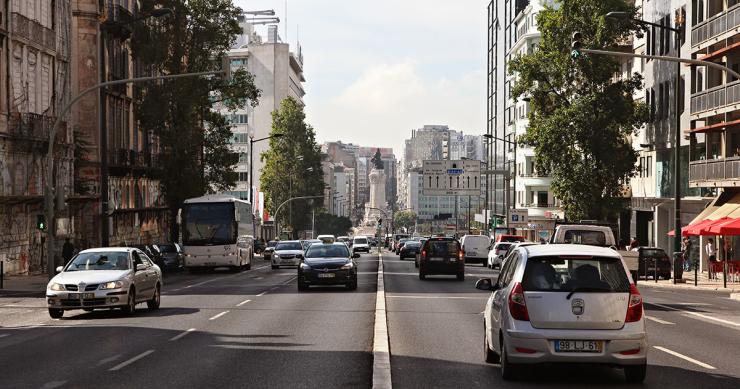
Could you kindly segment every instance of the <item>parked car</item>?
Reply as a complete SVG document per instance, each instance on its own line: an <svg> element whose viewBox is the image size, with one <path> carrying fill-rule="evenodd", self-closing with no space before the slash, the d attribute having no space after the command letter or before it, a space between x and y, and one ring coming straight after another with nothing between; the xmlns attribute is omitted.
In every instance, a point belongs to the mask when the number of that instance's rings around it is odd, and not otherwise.
<svg viewBox="0 0 740 389"><path fill-rule="evenodd" d="M264 260L272 260L273 252L274 254L275 246L280 242L272 240L274 241L271 241L267 242L265 249L264 249L262 254Z"/></svg>
<svg viewBox="0 0 740 389"><path fill-rule="evenodd" d="M275 246L274 253L271 260L271 265L272 269L277 269L282 266L291 266L298 267L303 258L303 247L299 241L281 241Z"/></svg>
<svg viewBox="0 0 740 389"><path fill-rule="evenodd" d="M358 236L353 238L351 246L350 246L353 253L358 252L364 252L369 253L370 251L370 246L368 240L368 238L364 236Z"/></svg>
<svg viewBox="0 0 740 389"><path fill-rule="evenodd" d="M184 255L180 246L176 243L168 243L166 244L159 244L155 245L161 254L162 260L162 266L160 266L162 271L174 270L178 271L183 269L184 263Z"/></svg>
<svg viewBox="0 0 740 389"><path fill-rule="evenodd" d="M396 244L394 250L397 255L399 255L402 247L407 241L412 240L409 238L401 238Z"/></svg>
<svg viewBox="0 0 740 389"><path fill-rule="evenodd" d="M161 270L165 268L164 260L161 252L156 245L132 245L128 247L136 248L144 252L154 263L160 267Z"/></svg>
<svg viewBox="0 0 740 389"><path fill-rule="evenodd" d="M319 285L344 285L348 289L353 290L357 289L357 265L354 259L359 258L360 254L354 253L352 255L346 245L338 243L324 243L311 245L305 254L305 258L298 268L298 274L297 285L299 291L307 290L310 286Z"/></svg>
<svg viewBox="0 0 740 389"><path fill-rule="evenodd" d="M257 254L261 254L264 250L266 246L265 242L261 239L256 239L254 242L254 253Z"/></svg>
<svg viewBox="0 0 740 389"><path fill-rule="evenodd" d="M643 278L647 280L648 277L655 277L662 278L667 280L671 279L672 267L672 262L669 256L663 249L655 247L638 247L639 256L638 273L638 278Z"/></svg>
<svg viewBox="0 0 740 389"><path fill-rule="evenodd" d="M502 263L505 256L509 248L514 243L506 242L495 242L488 254L487 263L487 267L492 269L496 268L501 269Z"/></svg>
<svg viewBox="0 0 740 389"><path fill-rule="evenodd" d="M419 261L419 278L424 281L428 275L456 275L458 280L463 281L465 277L465 266L464 257L461 245L456 239L449 237L433 237L426 241L421 253Z"/></svg>
<svg viewBox="0 0 740 389"><path fill-rule="evenodd" d="M161 269L142 251L136 248L124 247L108 247L83 250L70 260L68 264L57 268L57 275L53 277L47 285L46 298L49 315L53 318L61 318L67 310L81 309L86 310L120 308L126 313L133 314L137 304L146 302L149 309L158 309L160 305L162 278Z"/></svg>
<svg viewBox="0 0 740 389"><path fill-rule="evenodd" d="M491 243L489 237L485 235L464 235L460 242L462 246L465 262L470 263L478 262L482 264L486 263Z"/></svg>
<svg viewBox="0 0 740 389"><path fill-rule="evenodd" d="M409 241L405 243L400 251L400 259L403 260L409 257L416 258L416 255L420 253L420 248L421 246L419 242L415 241Z"/></svg>
<svg viewBox="0 0 740 389"><path fill-rule="evenodd" d="M521 246L512 252L495 282L490 279L479 279L475 288L491 291L484 313L484 342L483 347L486 363L501 363L501 374L505 380L515 379L522 373L531 374L535 366L545 363L562 363L611 365L624 369L626 380L632 382L642 382L646 376L647 356L646 329L643 314L643 301L637 287L631 282L629 272L617 252L609 248L567 244Z"/></svg>

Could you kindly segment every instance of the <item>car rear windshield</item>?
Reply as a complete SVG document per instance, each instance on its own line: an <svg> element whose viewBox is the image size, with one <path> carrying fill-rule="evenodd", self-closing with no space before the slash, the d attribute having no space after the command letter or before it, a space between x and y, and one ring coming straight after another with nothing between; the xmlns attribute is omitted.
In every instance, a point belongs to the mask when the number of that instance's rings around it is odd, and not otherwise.
<svg viewBox="0 0 740 389"><path fill-rule="evenodd" d="M91 252L89 253L81 253L74 258L67 267L65 271L69 272L74 271L97 270L129 270L128 252Z"/></svg>
<svg viewBox="0 0 740 389"><path fill-rule="evenodd" d="M420 243L418 242L408 242L403 246L406 248L416 248L420 247Z"/></svg>
<svg viewBox="0 0 740 389"><path fill-rule="evenodd" d="M641 252L643 257L648 258L658 258L658 259L667 257L667 255L664 250L658 249L643 249Z"/></svg>
<svg viewBox="0 0 740 389"><path fill-rule="evenodd" d="M354 241L355 244L367 244L368 242L366 238L355 238Z"/></svg>
<svg viewBox="0 0 740 389"><path fill-rule="evenodd" d="M269 247L274 247L279 243L276 241L269 241L266 246Z"/></svg>
<svg viewBox="0 0 740 389"><path fill-rule="evenodd" d="M306 258L349 258L349 252L347 247L343 245L313 244L308 250L306 254Z"/></svg>
<svg viewBox="0 0 740 389"><path fill-rule="evenodd" d="M567 230L564 235L564 239L563 243L570 244L580 244L596 246L606 246L606 237L605 233L601 231L583 230Z"/></svg>
<svg viewBox="0 0 740 389"><path fill-rule="evenodd" d="M505 243L501 244L498 244L496 247L497 250L508 250L511 246L511 244Z"/></svg>
<svg viewBox="0 0 740 389"><path fill-rule="evenodd" d="M286 242L282 243L278 243L275 249L276 251L287 250L302 250L302 245L298 242Z"/></svg>
<svg viewBox="0 0 740 389"><path fill-rule="evenodd" d="M452 256L456 256L461 247L457 241L443 240L431 240L426 243L425 247L428 256L444 256L448 255Z"/></svg>
<svg viewBox="0 0 740 389"><path fill-rule="evenodd" d="M607 257L566 257L562 256L558 257L548 256L544 257L531 257L527 261L522 283L525 291L541 291L564 292L568 291L599 292L615 292L626 293L630 291L629 281L620 259Z"/></svg>

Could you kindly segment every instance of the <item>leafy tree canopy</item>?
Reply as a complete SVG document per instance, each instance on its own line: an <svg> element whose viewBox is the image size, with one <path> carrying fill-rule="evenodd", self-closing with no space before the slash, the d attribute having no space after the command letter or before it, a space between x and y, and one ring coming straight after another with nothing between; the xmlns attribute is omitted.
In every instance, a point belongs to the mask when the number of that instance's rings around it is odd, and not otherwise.
<svg viewBox="0 0 740 389"><path fill-rule="evenodd" d="M404 211L398 212L394 214L394 228L398 228L402 227L407 228L414 226L416 222L417 217L416 213L410 210L406 210Z"/></svg>
<svg viewBox="0 0 740 389"><path fill-rule="evenodd" d="M623 183L634 174L636 155L630 144L630 138L647 120L645 105L633 100L633 93L642 87L642 76L636 73L627 78L616 78L621 64L611 56L584 55L574 60L570 58L572 34L577 31L582 33L584 47L614 50L640 28L631 19L615 20L604 18L609 11L622 11L633 17L637 17L637 8L623 0L560 0L553 6L547 6L537 16L538 27L542 35L539 45L533 53L517 57L510 62L510 73L517 75L518 79L512 92L512 98L530 97L529 129L520 141L535 147L535 165L539 172L551 174L553 195L562 201L568 219L604 219L612 217L621 208Z"/></svg>

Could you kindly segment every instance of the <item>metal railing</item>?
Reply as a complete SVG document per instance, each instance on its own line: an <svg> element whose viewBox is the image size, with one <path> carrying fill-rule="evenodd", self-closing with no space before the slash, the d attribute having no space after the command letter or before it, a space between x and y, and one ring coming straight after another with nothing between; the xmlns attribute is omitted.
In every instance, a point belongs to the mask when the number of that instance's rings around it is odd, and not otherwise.
<svg viewBox="0 0 740 389"><path fill-rule="evenodd" d="M692 48L698 46L706 41L733 29L736 27L740 26L740 4L738 4L702 22L693 27L691 33Z"/></svg>
<svg viewBox="0 0 740 389"><path fill-rule="evenodd" d="M19 139L23 139L34 140L42 142L47 142L55 117L32 113L13 113L9 115L8 134ZM55 139L57 143L64 142L66 138L66 124L63 124L61 130L56 135Z"/></svg>
<svg viewBox="0 0 740 389"><path fill-rule="evenodd" d="M18 13L15 12L11 13L12 22L11 27L14 34L33 42L46 48L54 49L56 45L56 32L53 30L45 27L39 23L24 16Z"/></svg>
<svg viewBox="0 0 740 389"><path fill-rule="evenodd" d="M691 114L717 109L730 105L740 103L740 79L732 82L715 87L696 93L691 96L691 101L690 106Z"/></svg>
<svg viewBox="0 0 740 389"><path fill-rule="evenodd" d="M732 158L705 160L693 161L689 161L689 182L697 182L717 180L731 180L735 179L740 180L740 157L732 157Z"/></svg>

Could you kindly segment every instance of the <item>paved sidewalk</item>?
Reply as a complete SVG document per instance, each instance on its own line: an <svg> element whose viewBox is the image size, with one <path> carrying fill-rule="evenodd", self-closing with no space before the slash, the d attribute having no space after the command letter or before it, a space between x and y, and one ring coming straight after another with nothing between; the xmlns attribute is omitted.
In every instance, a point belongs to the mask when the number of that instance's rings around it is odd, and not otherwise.
<svg viewBox="0 0 740 389"><path fill-rule="evenodd" d="M48 281L48 277L45 273L38 275L5 275L3 281L3 287L0 291L0 296L18 296L39 297L44 295Z"/></svg>
<svg viewBox="0 0 740 389"><path fill-rule="evenodd" d="M706 273L699 273L697 284L697 286L694 285L694 272L684 272L683 277L685 283L674 283L673 280L658 280L657 284L653 279L646 280L641 279L636 283L640 287L649 287L664 288L694 290L701 290L720 291L732 293L740 293L740 281L731 282L729 278L725 289L722 278L722 274L718 275L719 279L709 280Z"/></svg>

